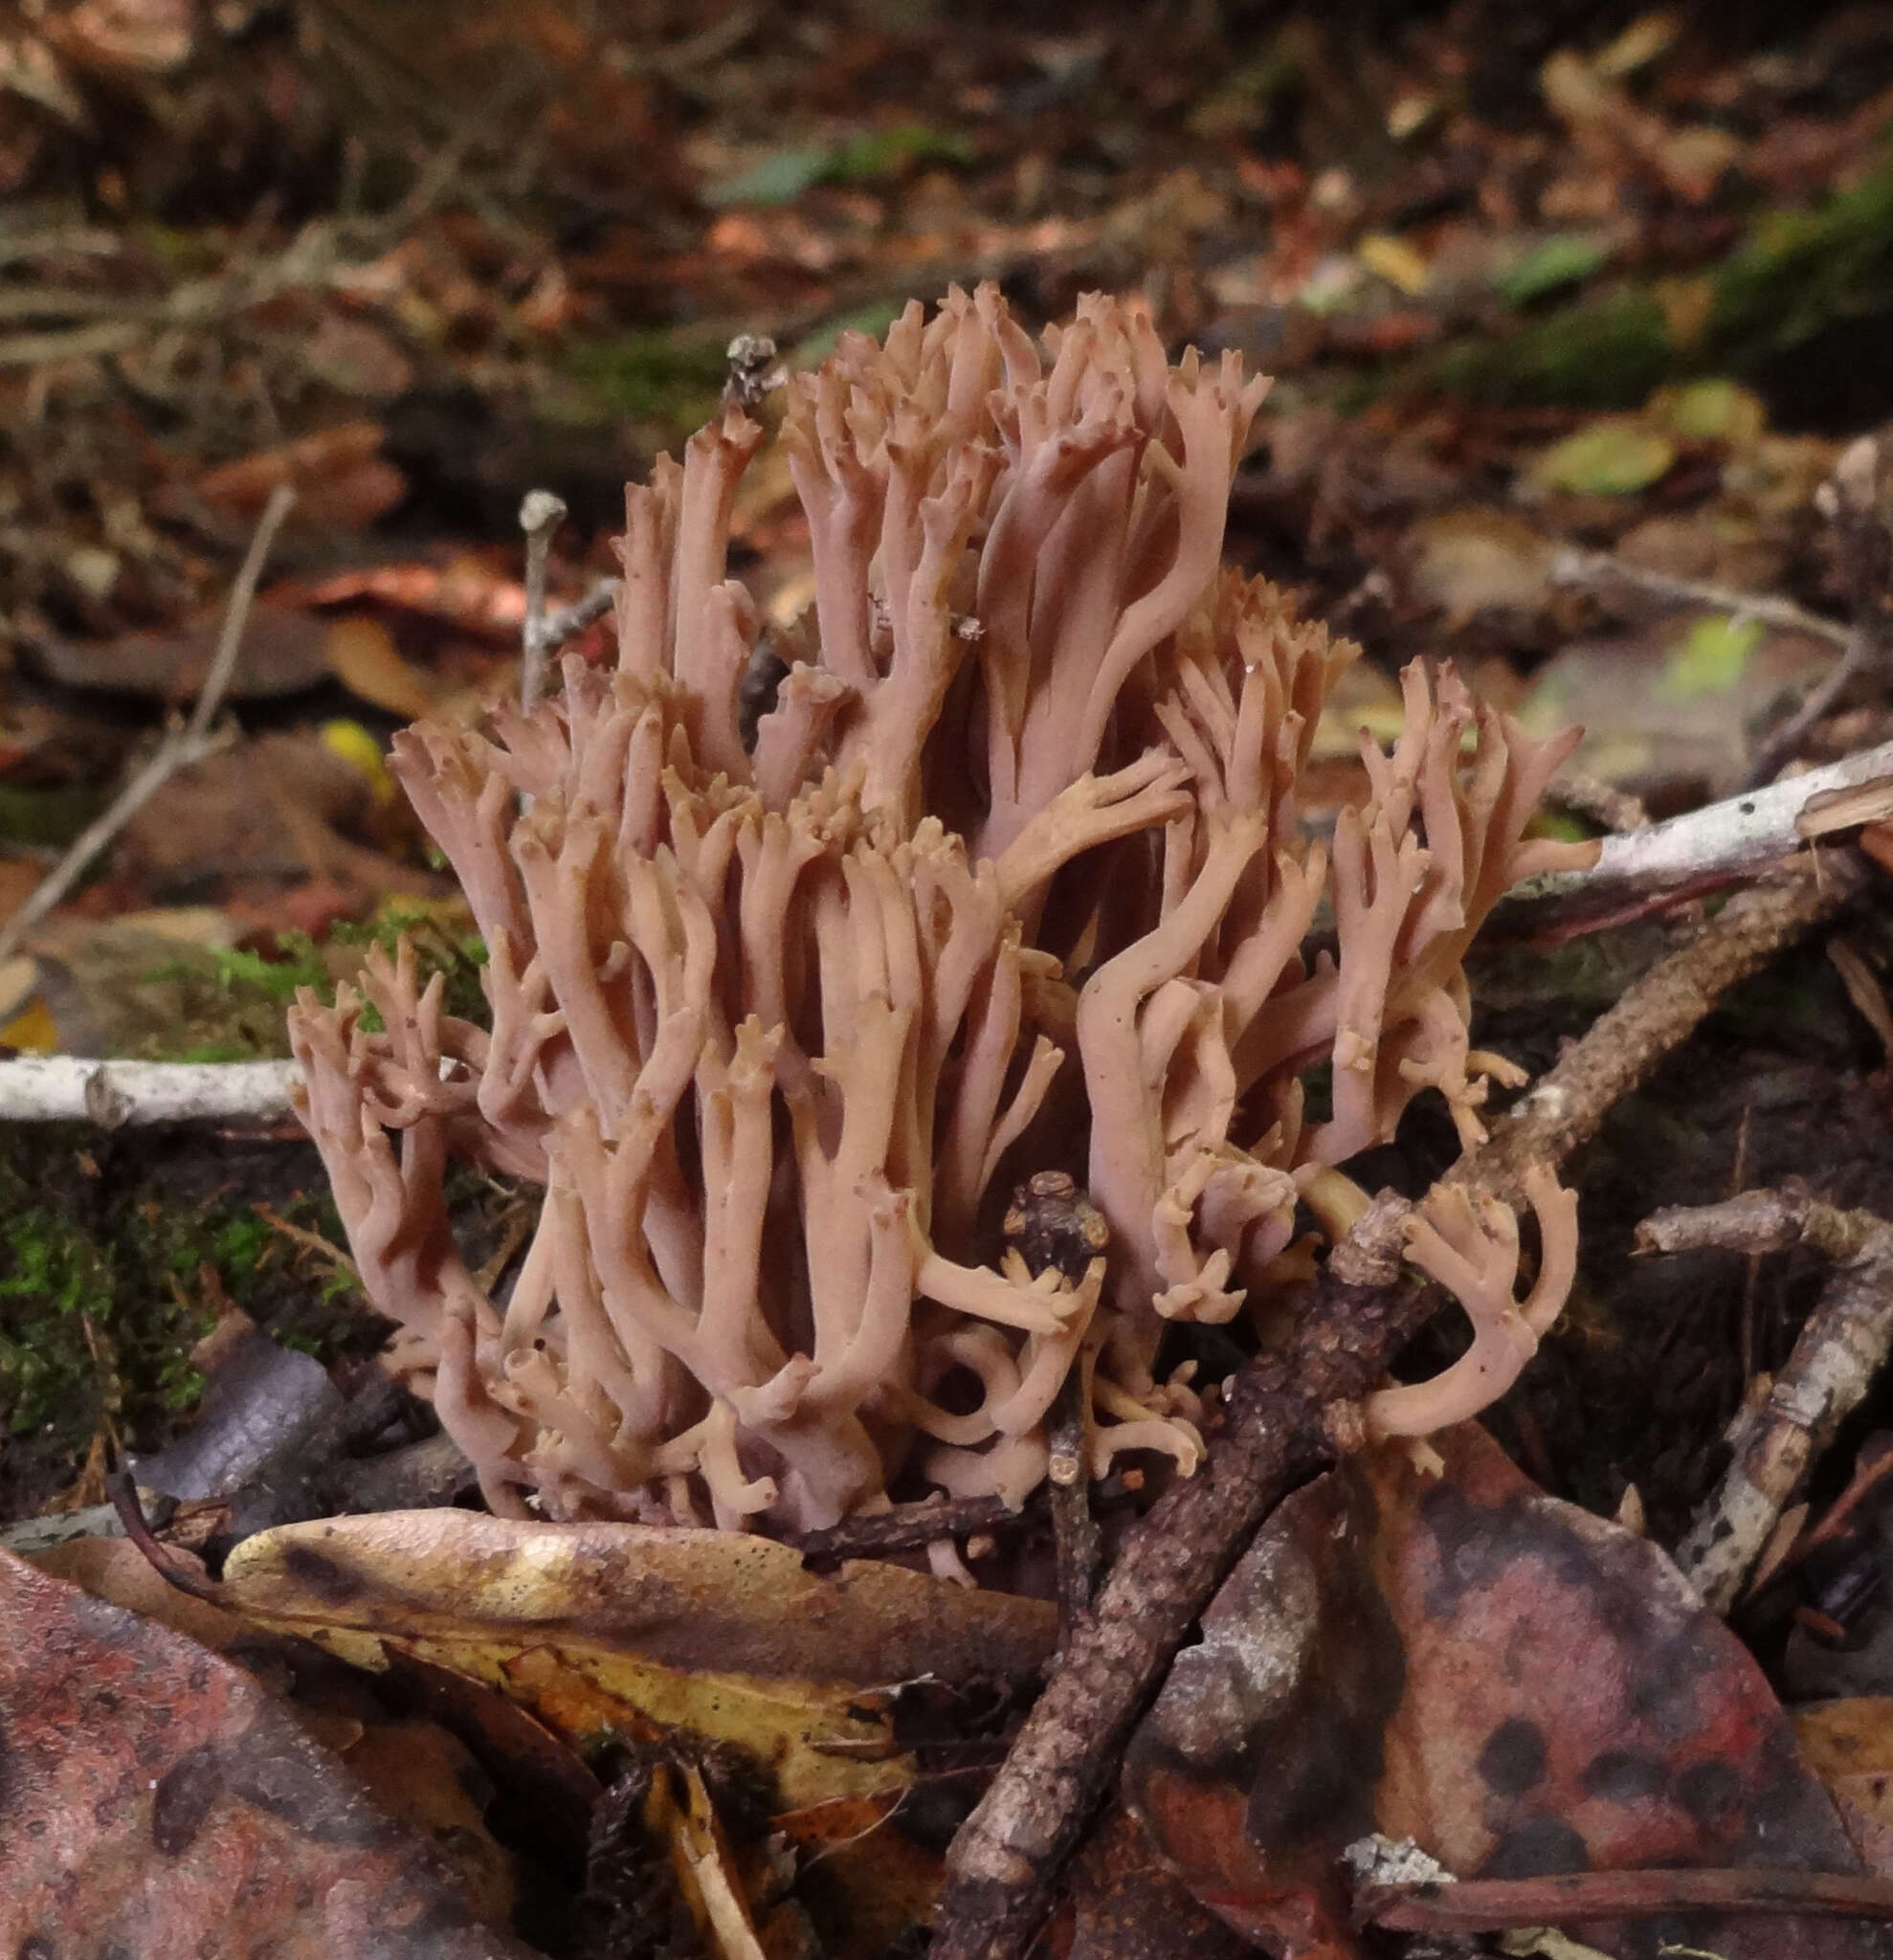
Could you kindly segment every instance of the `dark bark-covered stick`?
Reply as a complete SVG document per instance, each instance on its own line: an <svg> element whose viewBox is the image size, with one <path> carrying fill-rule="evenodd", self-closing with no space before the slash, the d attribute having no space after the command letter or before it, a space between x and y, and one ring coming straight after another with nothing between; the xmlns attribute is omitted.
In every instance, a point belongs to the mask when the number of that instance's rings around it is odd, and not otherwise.
<svg viewBox="0 0 1893 1960"><path fill-rule="evenodd" d="M1860 1403L1893 1349L1893 1226L1870 1212L1842 1210L1817 1201L1805 1188L1753 1191L1715 1205L1659 1211L1638 1227L1637 1250L1648 1253L1720 1247L1756 1254L1804 1245L1835 1262L1835 1271L1765 1402L1741 1417L1731 1465L1675 1553L1678 1565L1712 1612L1729 1611L1785 1506L1846 1416Z"/></svg>
<svg viewBox="0 0 1893 1960"><path fill-rule="evenodd" d="M1406 1205L1386 1197L1374 1205L1321 1270L1292 1348L1247 1364L1237 1376L1226 1422L1204 1469L1174 1486L1131 1531L1089 1615L1081 1619L1050 1683L1025 1722L998 1776L954 1841L930 1960L995 1960L1021 1952L1049 1904L1060 1871L1108 1786L1124 1746L1165 1668L1257 1526L1280 1500L1333 1455L1320 1419L1329 1404L1356 1401L1373 1386L1389 1357L1425 1315L1423 1289L1395 1286Z"/></svg>
<svg viewBox="0 0 1893 1960"><path fill-rule="evenodd" d="M1439 1297L1396 1279L1403 1207L1379 1201L1329 1257L1287 1352L1252 1360L1241 1371L1205 1470L1175 1486L1129 1534L1089 1617L1080 1624L1048 1687L1026 1720L999 1774L952 1844L931 1960L1006 1960L1020 1953L1051 1904L1062 1867L1109 1786L1125 1742L1182 1641L1263 1519L1280 1500L1336 1453L1325 1423L1333 1404L1362 1397ZM1495 1128L1493 1139L1451 1174L1483 1192L1512 1196L1533 1159L1557 1164L1595 1133L1612 1105L1692 1032L1719 996L1835 909L1854 884L1833 868L1824 883L1812 876L1744 894L1637 983Z"/></svg>
<svg viewBox="0 0 1893 1960"><path fill-rule="evenodd" d="M1060 1651L1067 1645L1079 1619L1092 1605L1102 1565L1102 1539L1092 1506L1089 1408L1092 1387L1090 1368L1081 1361L1067 1373L1049 1414L1047 1493L1052 1517L1058 1603ZM1016 1190L1002 1226L1006 1245L1035 1276L1055 1269L1070 1287L1101 1282L1110 1234L1105 1218L1067 1171L1040 1171Z"/></svg>
<svg viewBox="0 0 1893 1960"><path fill-rule="evenodd" d="M1102 1565L1102 1536L1092 1506L1084 1401L1089 1388L1082 1368L1073 1368L1054 1402L1047 1432L1049 1465L1046 1485L1053 1522L1061 1648L1070 1638L1080 1617L1092 1605Z"/></svg>
<svg viewBox="0 0 1893 1960"><path fill-rule="evenodd" d="M1377 1886L1364 1890L1356 1900L1357 1919L1392 1930L1440 1935L1610 1919L1644 1918L1682 1911L1762 1912L1893 1919L1893 1879L1747 1868L1716 1869L1695 1868L1562 1873L1523 1880L1467 1881L1415 1887Z"/></svg>
<svg viewBox="0 0 1893 1960"><path fill-rule="evenodd" d="M802 1553L806 1561L825 1565L922 1548L938 1540L992 1530L1017 1522L1036 1506L1028 1500L1027 1513L1013 1508L997 1495L903 1503L881 1512L851 1516L832 1526L788 1536L784 1541Z"/></svg>

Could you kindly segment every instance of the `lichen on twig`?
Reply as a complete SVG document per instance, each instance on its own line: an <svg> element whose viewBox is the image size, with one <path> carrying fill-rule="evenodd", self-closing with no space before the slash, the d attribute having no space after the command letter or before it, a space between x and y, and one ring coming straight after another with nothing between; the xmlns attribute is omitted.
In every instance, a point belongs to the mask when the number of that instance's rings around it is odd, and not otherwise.
<svg viewBox="0 0 1893 1960"><path fill-rule="evenodd" d="M1833 1272L1785 1364L1759 1406L1744 1409L1730 1434L1734 1459L1676 1550L1678 1565L1712 1612L1728 1613L1782 1513L1846 1416L1862 1399L1893 1349L1893 1226L1870 1212L1840 1210L1798 1187L1748 1192L1719 1204L1661 1211L1643 1220L1637 1236L1640 1253L1671 1253L1715 1246L1758 1255L1804 1245L1832 1262Z"/></svg>

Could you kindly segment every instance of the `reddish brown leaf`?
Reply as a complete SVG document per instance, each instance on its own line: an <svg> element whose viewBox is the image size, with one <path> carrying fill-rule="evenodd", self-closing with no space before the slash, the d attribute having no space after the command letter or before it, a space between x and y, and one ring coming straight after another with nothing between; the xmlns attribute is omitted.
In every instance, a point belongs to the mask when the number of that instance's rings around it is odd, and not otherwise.
<svg viewBox="0 0 1893 1960"><path fill-rule="evenodd" d="M1663 1554L1642 1539L1537 1490L1474 1424L1435 1437L1437 1453L1392 1447L1372 1451L1294 1496L1264 1530L1205 1616L1203 1643L1183 1655L1126 1759L1126 1794L1205 1904L1279 1952L1302 1957L1355 1954L1340 1855L1370 1831L1412 1838L1459 1877L1517 1878L1572 1870L1750 1865L1840 1873L1860 1870L1829 1796L1796 1756L1793 1731L1751 1657L1696 1600ZM1739 1960L1790 1953L1812 1960L1893 1953L1884 1928L1832 1921L1699 1915L1585 1930L1610 1952L1655 1952L1660 1937Z"/></svg>
<svg viewBox="0 0 1893 1960"><path fill-rule="evenodd" d="M318 1960L367 1952L475 1960L527 1960L530 1949L480 1922L439 1855L381 1813L339 1762L305 1734L249 1676L180 1634L102 1602L0 1551L0 1724L10 1771L0 1793L0 1838L8 1849L7 1883L0 1890L0 1949L82 1959L134 1951L144 1960L181 1960L203 1953Z"/></svg>
<svg viewBox="0 0 1893 1960"><path fill-rule="evenodd" d="M297 490L298 502L291 521L301 529L362 530L400 501L408 489L404 476L379 457L384 433L378 424L363 420L324 431L278 448L255 454L210 472L196 483L197 495L215 508L253 523L275 488L285 483Z"/></svg>

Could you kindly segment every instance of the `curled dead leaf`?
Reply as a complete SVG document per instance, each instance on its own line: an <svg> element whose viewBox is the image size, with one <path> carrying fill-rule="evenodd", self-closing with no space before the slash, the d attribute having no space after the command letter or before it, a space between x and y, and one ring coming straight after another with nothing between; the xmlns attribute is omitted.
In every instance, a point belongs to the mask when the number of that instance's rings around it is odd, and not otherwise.
<svg viewBox="0 0 1893 1960"><path fill-rule="evenodd" d="M494 1683L568 1739L673 1727L746 1748L775 1773L785 1804L802 1806L903 1787L914 1769L893 1740L888 1689L926 1675L950 1684L1029 1678L1044 1664L1057 1635L1050 1603L962 1589L889 1565L857 1561L828 1578L809 1573L792 1548L753 1536L624 1525L533 1525L446 1509L332 1520L265 1532L237 1547L224 1569L227 1598L261 1623L303 1634L343 1657L372 1667L404 1654Z"/></svg>

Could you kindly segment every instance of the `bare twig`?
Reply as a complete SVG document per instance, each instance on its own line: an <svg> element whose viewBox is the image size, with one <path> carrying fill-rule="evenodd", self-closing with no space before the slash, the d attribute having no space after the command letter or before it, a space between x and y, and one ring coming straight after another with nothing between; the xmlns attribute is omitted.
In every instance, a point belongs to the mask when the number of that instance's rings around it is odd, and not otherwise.
<svg viewBox="0 0 1893 1960"><path fill-rule="evenodd" d="M1686 1911L1756 1912L1893 1919L1893 1879L1753 1868L1689 1868L1556 1873L1528 1879L1464 1881L1411 1886L1380 1885L1362 1889L1356 1900L1356 1919L1391 1930L1441 1935L1592 1921L1646 1918Z"/></svg>
<svg viewBox="0 0 1893 1960"><path fill-rule="evenodd" d="M166 1063L55 1056L0 1060L0 1122L93 1122L104 1127L193 1121L278 1123L292 1115L288 1090L301 1076L295 1064L287 1060L204 1064Z"/></svg>
<svg viewBox="0 0 1893 1960"><path fill-rule="evenodd" d="M1112 1780L1125 1742L1175 1653L1259 1524L1290 1489L1337 1455L1335 1410L1367 1393L1404 1340L1428 1318L1440 1296L1412 1281L1396 1282L1405 1205L1383 1196L1336 1248L1318 1276L1287 1350L1250 1361L1236 1375L1224 1421L1203 1471L1174 1486L1133 1529L990 1790L951 1846L932 1960L1009 1960L1022 1952L1052 1902L1061 1869ZM1632 989L1450 1176L1479 1192L1512 1195L1529 1161L1557 1164L1595 1131L1614 1102L1689 1035L1717 997L1839 903L1841 881L1801 880L1744 895Z"/></svg>
<svg viewBox="0 0 1893 1960"><path fill-rule="evenodd" d="M546 613L547 563L551 539L568 515L566 503L550 491L538 489L528 492L521 504L519 522L526 540L521 702L523 712L530 714L544 695L546 665Z"/></svg>
<svg viewBox="0 0 1893 1960"><path fill-rule="evenodd" d="M232 590L213 657L185 730L186 741L202 743L208 736L233 679L240 654L242 638L262 569L278 528L296 503L296 491L285 483L274 487L261 514Z"/></svg>
<svg viewBox="0 0 1893 1960"><path fill-rule="evenodd" d="M1734 1459L1676 1552L1677 1563L1711 1611L1729 1611L1784 1508L1849 1413L1860 1403L1893 1349L1893 1226L1867 1211L1846 1211L1816 1201L1805 1188L1752 1191L1720 1204L1659 1211L1638 1227L1637 1250L1648 1253L1721 1247L1755 1255L1805 1245L1833 1261L1836 1268L1764 1404L1742 1413L1731 1435Z"/></svg>
<svg viewBox="0 0 1893 1960"><path fill-rule="evenodd" d="M1744 789L1752 789L1771 783L1784 766L1795 754L1804 737L1842 701L1858 679L1874 666L1878 651L1868 635L1857 628L1848 638L1842 657L1810 691L1796 709L1767 735L1755 752L1744 780Z"/></svg>
<svg viewBox="0 0 1893 1960"><path fill-rule="evenodd" d="M544 615L539 632L539 644L543 653L548 655L610 612L615 603L622 582L616 578L600 579L584 597L568 606L552 610Z"/></svg>
<svg viewBox="0 0 1893 1960"><path fill-rule="evenodd" d="M1552 584L1593 590L1613 585L1626 585L1675 605L1709 607L1747 619L1820 638L1844 650L1851 636L1847 626L1774 595L1751 593L1717 584L1678 577L1652 570L1612 555L1569 548L1555 554L1549 575Z"/></svg>
<svg viewBox="0 0 1893 1960"><path fill-rule="evenodd" d="M284 484L271 492L232 590L213 659L189 723L169 730L149 761L125 787L105 813L76 839L55 869L39 882L0 931L0 961L12 956L31 931L69 892L94 858L174 773L225 746L225 739L212 732L212 724L233 676L258 579L276 532L295 501L295 492Z"/></svg>
<svg viewBox="0 0 1893 1960"><path fill-rule="evenodd" d="M1648 828L1651 820L1641 799L1594 776L1569 768L1562 770L1546 791L1547 802L1595 822L1612 835L1622 835Z"/></svg>
<svg viewBox="0 0 1893 1960"><path fill-rule="evenodd" d="M222 1598L222 1588L155 1537L144 1514L140 1493L129 1470L115 1466L105 1479L107 1495L118 1514L125 1534L161 1577L177 1590L214 1604Z"/></svg>
<svg viewBox="0 0 1893 1960"><path fill-rule="evenodd" d="M55 361L71 361L108 355L124 351L145 336L147 329L135 322L113 319L79 326L27 332L0 337L0 368L42 366Z"/></svg>

